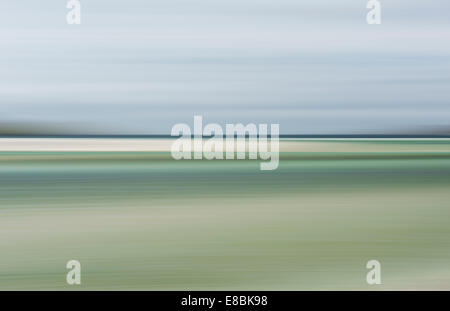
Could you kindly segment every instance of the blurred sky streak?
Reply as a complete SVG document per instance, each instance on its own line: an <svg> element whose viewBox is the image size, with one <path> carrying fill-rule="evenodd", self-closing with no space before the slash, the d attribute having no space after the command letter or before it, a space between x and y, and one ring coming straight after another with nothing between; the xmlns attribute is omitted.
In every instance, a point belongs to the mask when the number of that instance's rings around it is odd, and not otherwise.
<svg viewBox="0 0 450 311"><path fill-rule="evenodd" d="M197 0L132 0L126 1L82 0L82 26L67 25L65 18L67 12L65 0L29 1L20 0L8 0L0 2L0 122L3 126L29 124L56 126L69 131L112 134L168 134L175 123L184 122L192 124L194 114L203 115L205 122L231 122L280 123L281 134L350 134L450 130L450 2L445 0L412 1L400 0L382 1L382 25L366 25L366 1L229 0L225 1Z"/></svg>

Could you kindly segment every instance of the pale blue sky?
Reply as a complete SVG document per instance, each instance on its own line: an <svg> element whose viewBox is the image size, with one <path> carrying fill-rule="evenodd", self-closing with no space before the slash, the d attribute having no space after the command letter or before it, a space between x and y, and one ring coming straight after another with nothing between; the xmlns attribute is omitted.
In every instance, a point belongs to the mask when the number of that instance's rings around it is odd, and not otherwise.
<svg viewBox="0 0 450 311"><path fill-rule="evenodd" d="M194 114L203 115L205 122L232 123L280 123L280 132L303 134L380 133L450 127L450 0L382 0L382 25L366 25L366 0L230 0L226 1L206 0L82 0L82 26L67 26L65 18L67 12L65 0L2 0L0 4L0 123L52 124L90 132L112 133L167 134L176 122L192 123Z"/></svg>

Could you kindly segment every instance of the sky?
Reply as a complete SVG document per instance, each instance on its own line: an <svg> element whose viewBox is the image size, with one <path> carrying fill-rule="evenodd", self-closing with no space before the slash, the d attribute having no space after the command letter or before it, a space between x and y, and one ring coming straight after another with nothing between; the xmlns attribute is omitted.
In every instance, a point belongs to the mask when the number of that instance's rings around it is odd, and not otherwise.
<svg viewBox="0 0 450 311"><path fill-rule="evenodd" d="M0 126L55 127L67 132L111 134L168 134L175 123L193 124L193 115L202 115L205 123L279 123L281 134L365 134L421 132L450 129L450 0L380 0L382 7L382 25L366 24L367 0L219 0L81 0L81 25L67 25L66 20L66 0L1 0L0 5Z"/></svg>

